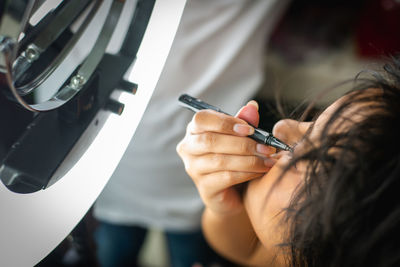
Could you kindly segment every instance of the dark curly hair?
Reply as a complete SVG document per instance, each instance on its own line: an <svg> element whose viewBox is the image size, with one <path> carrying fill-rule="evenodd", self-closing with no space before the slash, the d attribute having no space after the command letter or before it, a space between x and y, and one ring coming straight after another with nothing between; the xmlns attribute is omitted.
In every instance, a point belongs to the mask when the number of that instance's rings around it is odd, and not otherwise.
<svg viewBox="0 0 400 267"><path fill-rule="evenodd" d="M395 58L390 63L384 66L384 71L370 73L372 77L365 79L358 77L359 85L348 93L324 127L316 145L308 149L300 155L295 155L288 169L303 161L308 164L304 182L295 192L286 213L285 219L289 226L286 243L282 245L289 249L288 260L291 266L302 266L306 267L319 266L325 267L336 266L344 267L349 266L354 267L377 266L381 267L400 266L400 60ZM344 120L353 120L355 123L347 123L345 131L336 131L337 125L343 125Z"/></svg>

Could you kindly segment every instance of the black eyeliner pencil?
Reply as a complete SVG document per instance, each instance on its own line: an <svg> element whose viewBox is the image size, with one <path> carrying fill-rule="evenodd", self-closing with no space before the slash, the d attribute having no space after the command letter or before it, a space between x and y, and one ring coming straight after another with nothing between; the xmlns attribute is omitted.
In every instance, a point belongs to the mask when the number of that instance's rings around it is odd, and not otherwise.
<svg viewBox="0 0 400 267"><path fill-rule="evenodd" d="M255 134L248 136L257 142L263 144L271 146L279 149L288 151L292 151L291 147L272 135L272 134L262 129L255 127ZM190 96L186 94L182 94L179 98L179 100L183 106L195 112L204 109L209 109L214 110L218 112L226 114L231 116L231 115L223 111L219 108L211 105L199 99Z"/></svg>

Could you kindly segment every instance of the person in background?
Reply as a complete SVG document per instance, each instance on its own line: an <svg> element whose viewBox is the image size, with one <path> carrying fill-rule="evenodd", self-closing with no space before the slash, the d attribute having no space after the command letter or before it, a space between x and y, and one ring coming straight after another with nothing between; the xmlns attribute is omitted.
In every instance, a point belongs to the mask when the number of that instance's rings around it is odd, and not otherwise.
<svg viewBox="0 0 400 267"><path fill-rule="evenodd" d="M205 242L201 229L201 216L204 206L193 183L186 173L183 165L175 151L175 147L184 134L186 125L190 119L190 112L184 112L177 102L179 95L185 93L207 100L218 102L222 108L228 112L234 111L254 95L263 82L264 51L269 34L287 4L287 0L188 0L173 44L163 72L139 126L127 150L109 182L95 204L94 215L100 223L95 234L98 260L101 266L136 266L138 254L149 229L162 229L166 237L171 267L191 266L196 262L208 266L219 260Z"/></svg>
<svg viewBox="0 0 400 267"><path fill-rule="evenodd" d="M303 122L287 119L279 121L273 129L273 135L292 146L293 152L277 151L273 148L259 144L246 136L254 132L252 125L257 125L259 118L256 102L251 101L240 110L236 118L210 110L198 111L188 126L185 138L178 144L177 149L206 206L202 221L206 238L214 249L229 259L245 266L297 266L352 267L377 266L381 267L400 266L400 250L398 243L400 228L400 200L398 196L400 189L400 59L394 59L392 63L385 65L383 73L372 72L373 79L362 78L358 80L361 84L337 100L326 109L312 122ZM245 187L242 194L237 190L238 186Z"/></svg>

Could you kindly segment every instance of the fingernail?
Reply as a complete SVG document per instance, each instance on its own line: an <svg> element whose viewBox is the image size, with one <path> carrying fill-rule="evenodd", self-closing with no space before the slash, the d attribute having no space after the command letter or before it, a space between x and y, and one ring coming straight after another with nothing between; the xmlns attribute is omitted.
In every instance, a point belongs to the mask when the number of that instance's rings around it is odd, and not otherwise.
<svg viewBox="0 0 400 267"><path fill-rule="evenodd" d="M252 100L248 102L247 105L252 105L256 107L257 109L258 110L259 110L259 106L257 102L254 100Z"/></svg>
<svg viewBox="0 0 400 267"><path fill-rule="evenodd" d="M242 135L247 136L245 135L250 135L254 133L254 128L249 125L245 124L235 124L233 128L234 131L239 134Z"/></svg>
<svg viewBox="0 0 400 267"><path fill-rule="evenodd" d="M270 158L274 158L275 159L279 157L279 154L278 153L274 153L269 155Z"/></svg>
<svg viewBox="0 0 400 267"><path fill-rule="evenodd" d="M270 154L275 152L275 149L271 147L261 144L257 144L256 147L256 151L261 154Z"/></svg>
<svg viewBox="0 0 400 267"><path fill-rule="evenodd" d="M272 159L268 159L270 158L264 160L264 165L268 167L272 167L276 162L276 160Z"/></svg>

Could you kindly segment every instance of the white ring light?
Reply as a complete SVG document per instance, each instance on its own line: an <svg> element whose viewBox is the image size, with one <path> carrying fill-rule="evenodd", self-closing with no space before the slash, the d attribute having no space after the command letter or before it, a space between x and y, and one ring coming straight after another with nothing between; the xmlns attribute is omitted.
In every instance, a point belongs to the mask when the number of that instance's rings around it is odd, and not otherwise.
<svg viewBox="0 0 400 267"><path fill-rule="evenodd" d="M155 87L162 70L168 54L180 20L186 0L164 1L160 0L155 3L150 20L137 55L136 61L130 74L130 79L141 86L136 95L121 94L120 101L125 103L125 110L121 116L114 115L102 110L85 132L60 168L61 171L64 165L68 165L69 159L73 159L75 155L81 155L79 147L87 147L86 151L69 171L57 182L48 188L31 194L18 194L10 191L0 182L0 266L32 266L36 264L55 248L73 229L85 214L98 196L114 171L137 127ZM87 145L87 140L93 140L91 144Z"/></svg>

